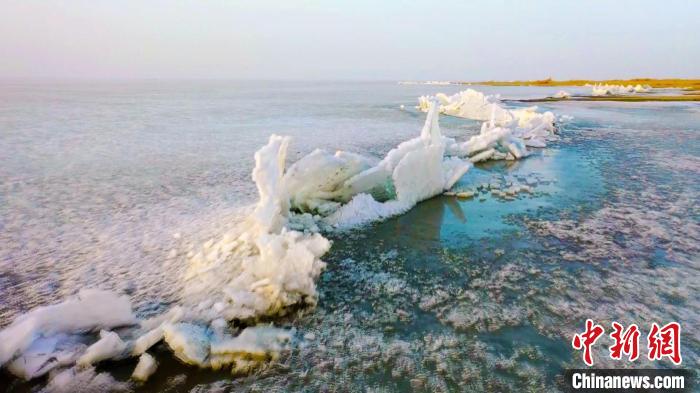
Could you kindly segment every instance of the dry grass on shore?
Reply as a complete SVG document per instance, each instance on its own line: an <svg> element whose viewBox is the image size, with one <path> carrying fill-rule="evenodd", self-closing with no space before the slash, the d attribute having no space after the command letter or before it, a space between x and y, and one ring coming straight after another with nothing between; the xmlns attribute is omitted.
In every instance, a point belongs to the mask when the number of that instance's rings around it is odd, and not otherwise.
<svg viewBox="0 0 700 393"><path fill-rule="evenodd" d="M514 100L514 101L525 102L543 102L566 101L607 101L630 102L654 102L663 101L667 102L680 101L700 101L700 95L696 93L692 94L680 95L637 95L615 96L608 95L606 96L588 96L582 97L560 98L550 97L535 99Z"/></svg>
<svg viewBox="0 0 700 393"><path fill-rule="evenodd" d="M495 81L471 82L476 84L496 86L583 86L587 84L633 85L648 85L654 88L678 88L687 90L693 94L700 92L700 79L661 79L647 78L625 79L593 80L585 80L583 79L558 81L551 79L524 81Z"/></svg>

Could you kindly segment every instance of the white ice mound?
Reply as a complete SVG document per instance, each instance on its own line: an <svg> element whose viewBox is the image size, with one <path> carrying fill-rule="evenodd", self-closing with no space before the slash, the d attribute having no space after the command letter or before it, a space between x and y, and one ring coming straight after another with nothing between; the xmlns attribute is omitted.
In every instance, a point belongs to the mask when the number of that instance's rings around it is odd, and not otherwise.
<svg viewBox="0 0 700 393"><path fill-rule="evenodd" d="M111 292L96 290L82 290L76 297L55 305L39 307L19 317L11 324L0 332L0 366L27 350L38 337L49 337L61 333L71 333L101 329L109 329L115 327L129 325L136 322L129 299L125 296L119 296Z"/></svg>
<svg viewBox="0 0 700 393"><path fill-rule="evenodd" d="M332 155L322 150L318 149L290 166L284 176L284 186L289 195L291 204L294 208L304 212L311 212L326 215L338 208L340 202L347 202L352 196L342 186L346 181L357 174L370 168L373 163L371 159L352 153L339 151Z"/></svg>
<svg viewBox="0 0 700 393"><path fill-rule="evenodd" d="M638 84L634 86L634 91L638 93L644 93L651 92L652 88L651 86L647 85L641 86L643 85Z"/></svg>
<svg viewBox="0 0 700 393"><path fill-rule="evenodd" d="M438 120L438 104L431 103L425 124L419 137L403 142L389 152L377 165L359 173L346 181L342 187L346 195L355 195L350 202L341 206L331 215L325 218L326 222L338 227L349 227L403 213L421 201L436 195L452 187L470 168L471 164L456 157L445 157L447 145L453 142L441 135Z"/></svg>
<svg viewBox="0 0 700 393"><path fill-rule="evenodd" d="M226 320L254 318L259 316L283 313L286 307L300 303L315 304L316 298L315 280L326 265L320 258L330 247L330 242L319 234L307 234L286 228L290 205L290 195L283 182L286 154L289 138L272 135L268 144L255 154L256 165L252 175L261 197L250 217L216 242L209 242L192 258L186 277L186 298L197 318L206 321L222 318ZM294 189L315 198L315 194L301 185Z"/></svg>
<svg viewBox="0 0 700 393"><path fill-rule="evenodd" d="M265 217L287 217L288 226L314 231L320 226L346 227L381 219L405 212L420 201L438 194L452 186L470 168L470 163L455 157L445 157L446 147L454 141L441 136L438 119L437 105L432 105L433 109L428 114L420 136L402 143L390 152L381 161L342 151L333 154L320 150L316 150L294 163L286 170L278 170L282 180L274 182L274 192L261 192L261 200L274 196L279 199L273 203L264 204L265 209L259 208ZM200 259L206 257L207 251L199 255Z"/></svg>
<svg viewBox="0 0 700 393"><path fill-rule="evenodd" d="M473 163L488 160L513 160L526 157L529 153L526 147L545 147L548 141L558 139L557 135L556 119L553 113L547 111L543 113L538 112L536 106L517 109L506 109L497 96L488 96L471 88L448 97L443 94L438 94L434 97L428 97L424 96L419 98L419 109L426 110L429 100L438 100L440 104L440 112L453 116L490 122L483 123L480 134L472 137L465 142L449 144L447 148L448 154L460 157L466 157Z"/></svg>
<svg viewBox="0 0 700 393"><path fill-rule="evenodd" d="M558 92L552 97L562 99L567 99L571 97L571 95L569 92L562 90Z"/></svg>
<svg viewBox="0 0 700 393"><path fill-rule="evenodd" d="M492 116L497 125L504 125L513 121L514 117L508 110L502 107L499 97L495 95L486 95L478 91L472 89L468 89L449 96L442 93L438 93L434 96L423 96L419 97L419 109L424 112L427 112L431 103L436 100L439 102L439 112L446 115L482 121L490 120Z"/></svg>
<svg viewBox="0 0 700 393"><path fill-rule="evenodd" d="M592 89L591 94L593 96L618 95L627 95L637 93L648 93L653 89L647 85L643 86L639 84L634 86L630 85L625 86L625 85L596 84L593 85L585 85Z"/></svg>
<svg viewBox="0 0 700 393"><path fill-rule="evenodd" d="M504 107L498 96L488 96L471 88L448 97L440 92L435 97L423 96L419 98L419 109L427 112L428 104L431 100L438 100L440 104L440 113L452 116L482 121L491 121L491 129L495 126L511 129L513 135L524 140L527 145L534 147L541 147L546 145L546 140L554 138L557 131L555 123L556 119L553 113L549 112L539 113L536 106L518 109L508 109Z"/></svg>
<svg viewBox="0 0 700 393"><path fill-rule="evenodd" d="M483 123L480 134L472 137L464 143L456 143L450 146L450 152L461 157L467 157L473 163L489 160L499 160L503 159L510 160L520 159L526 157L529 153L526 147L526 143L522 138L515 135L514 130L507 128L497 127L490 123Z"/></svg>
<svg viewBox="0 0 700 393"><path fill-rule="evenodd" d="M453 83L454 82L448 81L399 81L398 84L401 85L417 85L421 84L426 85L449 85Z"/></svg>

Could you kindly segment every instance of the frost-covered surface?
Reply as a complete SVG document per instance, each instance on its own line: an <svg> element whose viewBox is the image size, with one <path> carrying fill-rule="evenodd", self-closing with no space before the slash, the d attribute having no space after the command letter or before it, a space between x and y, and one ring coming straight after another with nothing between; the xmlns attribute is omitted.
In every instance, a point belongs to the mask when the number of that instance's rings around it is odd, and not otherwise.
<svg viewBox="0 0 700 393"><path fill-rule="evenodd" d="M646 93L651 92L652 88L649 86L643 86L639 84L635 85L621 85L599 84L593 85L585 85L591 88L591 95L594 96L617 95L625 95L639 93Z"/></svg>
<svg viewBox="0 0 700 393"><path fill-rule="evenodd" d="M165 302L169 306L134 307L142 319L126 329L93 326L90 334L59 333L35 339L23 354L5 365L11 372L12 363L39 372L52 367L38 383L49 391L97 391L139 389L139 385L128 382L143 352L156 356L161 364L143 389L189 391L401 391L558 391L562 369L582 366L580 354L570 350L571 334L580 331L587 317L606 325L612 320L642 325L676 320L682 324L684 368L696 368L700 347L697 291L698 232L697 133L700 127L694 105L628 105L568 102L550 105L547 109L577 116L560 133L562 143L549 144L546 149L530 149L527 160L485 162L472 168L448 191L454 195L429 199L399 217L348 232L324 234L334 246L323 258L328 267L316 282L317 309L291 307L273 320L277 330L251 319L246 325L217 318L206 323L193 319L199 301ZM70 366L97 340L100 328L118 334L132 358L113 364L82 368ZM178 256L162 267L176 273L201 251L213 249L229 232L215 228L201 242L188 239L188 233L177 234ZM197 371L161 354L182 343L182 351L201 358L208 341L208 365L220 371ZM668 367L667 362L618 363L607 358L608 337L602 338L594 354L597 367ZM457 118L444 122L441 131L460 142L480 130ZM313 217L295 212L287 217L287 229L305 230L317 222ZM377 140L390 141L370 153L358 148L366 157L380 157L406 135L397 133L394 139L377 136ZM245 228L254 205L229 227ZM25 390L26 385L2 376L10 390ZM159 287L185 287L172 280L157 280ZM262 348L269 351L262 362L249 360ZM190 347L198 341L181 337L202 337L200 353ZM230 361L229 355L243 348L250 353ZM411 112L394 110L401 117L416 122ZM17 277L0 276L3 285L17 281ZM224 348L211 356L216 343L228 343ZM138 286L131 297L143 299ZM166 259L169 249L155 253ZM254 335L246 328L266 330ZM370 159L370 169L382 160ZM401 101L408 104L415 93ZM161 340L168 331L169 343Z"/></svg>

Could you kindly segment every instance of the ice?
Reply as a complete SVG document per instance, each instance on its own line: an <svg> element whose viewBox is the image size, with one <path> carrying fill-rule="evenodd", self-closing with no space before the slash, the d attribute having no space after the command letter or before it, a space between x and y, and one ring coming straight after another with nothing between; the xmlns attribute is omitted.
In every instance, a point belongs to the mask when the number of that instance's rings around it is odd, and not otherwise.
<svg viewBox="0 0 700 393"><path fill-rule="evenodd" d="M72 333L103 328L107 329L120 326L130 325L136 322L128 297L105 291L87 289L80 291L76 297L54 305L37 308L19 317L11 324L0 332L0 366L4 364L30 347L35 339L62 333Z"/></svg>
<svg viewBox="0 0 700 393"><path fill-rule="evenodd" d="M486 95L473 89L469 89L459 92L451 96L448 96L442 93L438 93L434 96L423 96L419 97L419 109L424 112L428 111L432 101L437 100L440 105L439 109L440 113L452 116L476 120L485 121L489 120L493 117L497 124L509 124L513 119L513 115L506 109L502 107L498 96Z"/></svg>
<svg viewBox="0 0 700 393"><path fill-rule="evenodd" d="M226 355L231 355L243 357L263 358L267 356L275 356L279 354L292 339L292 332L282 329L264 326L246 327L238 336L231 338L227 338L213 342L211 346L211 354L219 356Z"/></svg>
<svg viewBox="0 0 700 393"><path fill-rule="evenodd" d="M73 364L81 352L85 349L85 345L64 334L59 334L48 337L41 337L37 339L19 356L7 364L8 370L18 377L27 380L29 380L43 375L58 367L69 365Z"/></svg>
<svg viewBox="0 0 700 393"><path fill-rule="evenodd" d="M357 195L347 204L330 216L326 218L327 222L339 228L349 228L358 226L367 223L380 220L404 213L411 208L405 204L395 201L379 202L370 195L365 193L362 193Z"/></svg>
<svg viewBox="0 0 700 393"><path fill-rule="evenodd" d="M569 92L562 90L558 92L552 97L563 99L567 99L571 97L571 95Z"/></svg>
<svg viewBox="0 0 700 393"><path fill-rule="evenodd" d="M548 111L543 113L539 113L536 106L512 110L511 111L516 121L506 127L513 128L515 133L520 137L526 139L537 137L552 137L557 131L555 124L556 119L553 113Z"/></svg>
<svg viewBox="0 0 700 393"><path fill-rule="evenodd" d="M164 336L164 332L162 326L159 326L149 331L141 336L135 340L132 352L133 355L137 356L142 354L156 344L162 340Z"/></svg>
<svg viewBox="0 0 700 393"><path fill-rule="evenodd" d="M591 94L593 96L618 95L627 95L637 93L648 93L653 89L649 86L643 86L639 84L634 86L630 85L625 86L625 85L596 84L593 85L585 85L592 89Z"/></svg>
<svg viewBox="0 0 700 393"><path fill-rule="evenodd" d="M442 163L443 181L443 188L446 190L452 188L453 185L458 182L465 173L471 168L471 164L466 162L460 158L454 157L449 157L444 159Z"/></svg>
<svg viewBox="0 0 700 393"><path fill-rule="evenodd" d="M91 365L99 362L105 360L118 358L125 354L128 345L123 341L121 339L117 333L104 330L100 331L100 332L100 339L89 347L87 349L85 353L78 359L77 364L81 366Z"/></svg>
<svg viewBox="0 0 700 393"><path fill-rule="evenodd" d="M280 230L284 224L289 207L289 199L283 187L282 180L285 164L287 149L291 138L272 135L269 140L268 144L255 153L255 167L252 173L252 177L258 190L259 200L253 213L251 227L249 233L264 232L272 233Z"/></svg>
<svg viewBox="0 0 700 393"><path fill-rule="evenodd" d="M638 93L646 93L651 91L652 89L652 87L647 85L643 86L639 84L638 84L634 86L634 91Z"/></svg>
<svg viewBox="0 0 700 393"><path fill-rule="evenodd" d="M420 201L439 194L448 189L468 171L472 164L455 157L445 157L447 144L454 142L442 136L438 125L439 109L437 103L432 102L420 136L400 144L389 152L377 165L362 172L349 179L344 186L350 194L356 194L351 201L341 207L325 219L327 223L340 228L350 227L404 213Z"/></svg>
<svg viewBox="0 0 700 393"><path fill-rule="evenodd" d="M247 219L215 243L205 247L191 259L186 278L186 297L198 319L209 321L222 317L227 320L252 318L263 315L274 315L283 311L286 307L299 303L314 304L316 295L315 280L326 264L319 258L330 249L330 242L319 234L307 234L286 228L290 206L290 198L283 181L286 154L289 138L272 135L268 144L256 153L256 166L252 173L260 195L260 199L253 212ZM213 305L211 299L218 299Z"/></svg>
<svg viewBox="0 0 700 393"><path fill-rule="evenodd" d="M76 367L63 370L51 376L46 387L41 392L50 393L114 392L130 391L129 384L122 382L117 382L108 372L97 373L93 367L83 368L74 368Z"/></svg>
<svg viewBox="0 0 700 393"><path fill-rule="evenodd" d="M177 358L187 364L218 369L244 359L262 361L269 357L276 358L292 339L292 331L265 326L246 327L236 338L223 334L218 334L212 329L199 325L187 323L178 323L176 324L167 324L164 328L166 342Z"/></svg>
<svg viewBox="0 0 700 393"><path fill-rule="evenodd" d="M269 359L277 359L282 351L287 349L292 337L291 331L271 327L259 326L246 328L236 337L224 336L212 342L209 366L214 369L220 369L224 367L231 367L232 373L244 373L250 371Z"/></svg>
<svg viewBox="0 0 700 393"><path fill-rule="evenodd" d="M311 158L303 159L285 179L285 160L290 138L272 135L268 143L255 154L256 165L252 173L260 198L251 215L218 241L207 243L193 256L186 276L185 303L188 308L188 317L201 323L170 323L163 326L164 339L179 359L186 363L205 366L212 332L201 324L216 320L251 319L285 313L288 306L296 304L315 304L316 296L315 280L326 264L319 258L330 249L330 242L318 233L304 233L286 228L293 199L300 205L318 197L316 186L326 186L339 178L336 171L326 172L322 165L332 159L336 168L348 168L348 173L355 171L350 167L364 165L352 155L338 154L332 158L320 151L312 153ZM158 330L143 339L146 346L158 338ZM307 187L299 179L304 176L313 186ZM309 178L309 174L316 174L320 178ZM295 198L289 191L298 193Z"/></svg>
<svg viewBox="0 0 700 393"><path fill-rule="evenodd" d="M131 378L138 381L145 382L156 370L158 365L156 360L152 356L147 353L143 353L139 358L138 364L132 374Z"/></svg>
<svg viewBox="0 0 700 393"><path fill-rule="evenodd" d="M471 164L456 157L444 157L447 144L453 142L440 134L437 105L433 105L419 137L401 143L373 167L371 159L341 151L332 155L321 150L317 150L302 158L285 170L286 150L290 142L289 138L272 135L268 144L256 153L256 166L252 174L261 197L251 217L217 242L208 243L193 256L186 279L188 283L186 290L188 301L198 301L192 308L200 320L209 321L221 317L227 320L252 318L284 312L288 306L299 303L314 304L316 296L315 281L325 264L319 258L330 248L330 243L318 233L303 233L286 227L291 215L296 225L311 219L321 221L325 225L342 227L384 218L405 212L420 201L438 194L451 187L469 168ZM310 211L318 215L300 220L289 209L305 212ZM317 229L309 223L307 229Z"/></svg>
<svg viewBox="0 0 700 393"><path fill-rule="evenodd" d="M347 201L350 197L339 188L344 182L353 176L371 167L372 163L369 159L359 155L347 152L339 151L332 155L322 150L316 150L292 165L286 172L283 179L286 190L289 194L292 207L305 212L316 212L323 215L327 215L337 208L337 202L332 201L336 199Z"/></svg>
<svg viewBox="0 0 700 393"><path fill-rule="evenodd" d="M500 159L507 158L509 153L515 159L526 157L529 153L526 147L526 142L521 138L515 136L513 130L506 128L492 126L490 123L483 123L480 134L472 137L465 142L453 144L450 148L451 153L461 157L468 157L471 162L474 163L491 159Z"/></svg>
<svg viewBox="0 0 700 393"><path fill-rule="evenodd" d="M163 328L165 341L178 359L186 364L202 366L206 366L206 361L209 354L209 348L211 337L211 333L206 326L189 323L176 323L174 324L165 324Z"/></svg>
<svg viewBox="0 0 700 393"><path fill-rule="evenodd" d="M503 106L498 96L488 96L471 88L448 97L444 94L439 93L434 97L423 96L419 98L419 109L426 111L430 100L438 100L440 104L440 112L448 115L482 121L488 121L482 128L481 134L464 143L447 147L449 153L470 157L470 162L476 162L492 159L518 159L528 155L525 146L536 147L545 147L547 140L557 139L556 117L550 112L539 113L536 106L517 109L508 109Z"/></svg>
<svg viewBox="0 0 700 393"><path fill-rule="evenodd" d="M398 84L403 85L415 85L419 84L428 85L449 85L453 83L450 81L399 81Z"/></svg>
<svg viewBox="0 0 700 393"><path fill-rule="evenodd" d="M145 330L146 332L138 336L134 341L132 349L132 355L137 356L141 355L157 343L163 339L164 334L163 325L167 323L174 323L178 322L183 318L184 314L183 308L179 306L175 306L169 310L169 311L158 316L141 322L141 329Z"/></svg>

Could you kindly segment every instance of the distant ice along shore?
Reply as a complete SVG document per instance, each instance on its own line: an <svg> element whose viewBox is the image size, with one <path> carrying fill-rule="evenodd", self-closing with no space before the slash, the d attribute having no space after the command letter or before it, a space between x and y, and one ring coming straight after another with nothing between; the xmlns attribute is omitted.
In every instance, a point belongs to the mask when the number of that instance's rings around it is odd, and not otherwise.
<svg viewBox="0 0 700 393"><path fill-rule="evenodd" d="M616 95L623 95L639 93L647 93L652 90L651 86L645 85L643 86L639 84L635 85L620 85L598 84L591 85L585 85L592 88L591 96L595 96Z"/></svg>
<svg viewBox="0 0 700 393"><path fill-rule="evenodd" d="M148 351L163 340L181 362L201 367L246 372L276 356L295 341L294 332L259 323L260 318L283 315L294 305L315 305L317 300L316 281L326 265L321 259L332 245L322 232L349 228L404 213L421 201L447 191L477 162L488 160L515 160L527 157L532 149L546 146L547 142L557 139L556 117L550 112L539 113L536 107L513 110L505 108L498 98L469 89L451 96L419 97L419 109L427 113L425 123L419 135L398 145L381 160L343 151L332 153L318 149L287 167L286 160L290 137L271 135L267 144L256 152L252 177L257 187L259 200L233 229L216 240L207 242L192 254L186 274L184 300L159 316L142 320L134 314L129 298L112 292L87 289L59 304L37 308L17 318L0 333L0 365L18 377L29 380L52 372L48 384L69 385L78 375L82 377L99 362L132 357L139 359L133 375L134 380L144 381L156 370L157 361ZM483 121L480 133L462 142L442 135L438 122L440 113ZM248 326L239 330L230 325L233 320L242 321Z"/></svg>
<svg viewBox="0 0 700 393"><path fill-rule="evenodd" d="M449 81L399 81L398 84L403 85L446 85L457 84L457 83Z"/></svg>
<svg viewBox="0 0 700 393"><path fill-rule="evenodd" d="M452 152L457 155L468 156L471 162L477 162L489 159L518 159L527 155L526 147L545 147L548 140L557 139L554 113L549 112L539 113L536 106L512 110L504 108L498 96L488 96L471 88L450 96L440 93L433 96L423 96L419 98L419 110L427 111L431 102L435 101L439 103L439 111L444 114L457 117L483 121L489 121L482 124L481 134L472 138L467 142L457 145L452 145Z"/></svg>
<svg viewBox="0 0 700 393"><path fill-rule="evenodd" d="M573 95L563 90L552 96L533 99L518 100L522 102L543 102L564 100L589 101L642 102L695 102L700 101L700 79L667 79L645 78L597 80L576 79L572 80L554 80L550 78L541 80L499 81L465 82L460 84L470 84L490 86L522 86L545 87L585 87L590 89L590 94L581 94Z"/></svg>

